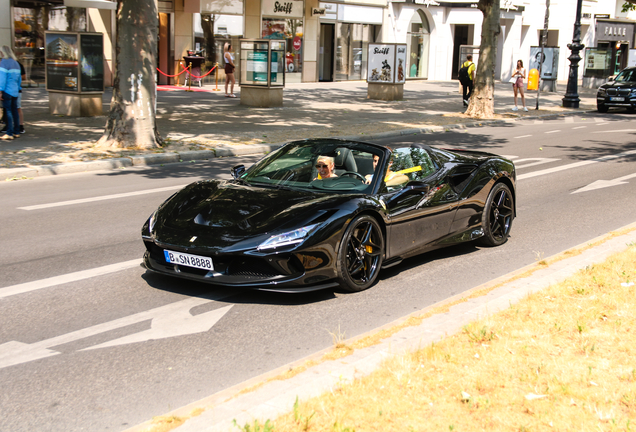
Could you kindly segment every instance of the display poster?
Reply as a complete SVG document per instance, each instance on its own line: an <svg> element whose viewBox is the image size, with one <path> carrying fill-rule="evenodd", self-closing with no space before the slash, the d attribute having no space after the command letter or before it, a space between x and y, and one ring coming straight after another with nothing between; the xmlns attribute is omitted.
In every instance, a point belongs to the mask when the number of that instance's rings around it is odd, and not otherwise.
<svg viewBox="0 0 636 432"><path fill-rule="evenodd" d="M406 76L405 72L407 56L407 47L404 43L404 45L396 45L396 65L395 67L396 71L395 83L404 83Z"/></svg>
<svg viewBox="0 0 636 432"><path fill-rule="evenodd" d="M45 33L46 47L45 51L46 59L46 86L47 90L53 90L71 92L78 92L78 33L49 33Z"/></svg>
<svg viewBox="0 0 636 432"><path fill-rule="evenodd" d="M392 83L394 82L394 75L395 51L396 45L384 44L369 44L367 82Z"/></svg>
<svg viewBox="0 0 636 432"><path fill-rule="evenodd" d="M541 47L530 47L530 60L528 66L528 70L535 69L540 70L540 63L542 63L541 68L541 79L557 79L558 71L559 47L543 47L543 58L541 58Z"/></svg>
<svg viewBox="0 0 636 432"><path fill-rule="evenodd" d="M80 78L82 92L104 92L104 72L103 49L103 34L80 34Z"/></svg>
<svg viewBox="0 0 636 432"><path fill-rule="evenodd" d="M262 83L267 84L267 80L268 52L255 50L247 53L247 62L246 66L247 76L247 82Z"/></svg>
<svg viewBox="0 0 636 432"><path fill-rule="evenodd" d="M605 70L608 65L608 55L607 51L602 51L586 50L586 58L585 65L586 69L599 70Z"/></svg>

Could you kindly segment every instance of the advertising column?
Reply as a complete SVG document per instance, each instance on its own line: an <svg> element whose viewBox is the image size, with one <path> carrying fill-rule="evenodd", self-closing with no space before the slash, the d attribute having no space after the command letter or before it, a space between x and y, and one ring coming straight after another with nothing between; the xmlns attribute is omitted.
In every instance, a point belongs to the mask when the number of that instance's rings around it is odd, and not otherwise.
<svg viewBox="0 0 636 432"><path fill-rule="evenodd" d="M51 114L60 114L70 116L96 116L102 114L102 95L104 91L103 33L51 32L45 32L45 66L46 88L49 93L49 106Z"/></svg>

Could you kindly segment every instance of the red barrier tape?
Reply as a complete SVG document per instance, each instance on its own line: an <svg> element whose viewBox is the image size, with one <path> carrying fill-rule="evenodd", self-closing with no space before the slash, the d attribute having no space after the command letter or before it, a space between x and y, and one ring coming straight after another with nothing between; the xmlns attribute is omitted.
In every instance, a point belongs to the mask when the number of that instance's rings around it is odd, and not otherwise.
<svg viewBox="0 0 636 432"><path fill-rule="evenodd" d="M200 79L210 74L217 66L215 65L212 69L202 76L198 76L193 74L186 69L185 71L191 76L194 78L199 79Z"/></svg>
<svg viewBox="0 0 636 432"><path fill-rule="evenodd" d="M183 70L183 71L176 75L169 75L163 72L158 68L157 67L157 71L161 73L163 75L167 77L173 77L171 78L177 77L181 75L188 70L186 69Z"/></svg>

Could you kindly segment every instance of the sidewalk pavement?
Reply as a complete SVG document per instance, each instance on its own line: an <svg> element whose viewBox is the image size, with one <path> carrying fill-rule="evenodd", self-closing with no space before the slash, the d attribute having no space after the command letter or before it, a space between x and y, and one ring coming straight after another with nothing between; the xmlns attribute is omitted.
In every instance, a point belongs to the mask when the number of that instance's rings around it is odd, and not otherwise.
<svg viewBox="0 0 636 432"><path fill-rule="evenodd" d="M23 108L26 133L16 140L0 142L0 180L15 179L143 165L161 164L236 155L265 153L291 140L324 137L354 138L362 141L380 137L429 132L494 123L465 117L458 82L407 81L404 88L404 99L399 101L379 101L367 99L367 83L362 81L348 82L288 84L284 91L284 106L279 108L257 108L240 105L240 99L225 98L223 88L214 92L214 86L207 86L201 91L157 91L157 124L160 134L167 140L164 148L145 151L134 149L97 149L94 144L103 134L111 98L111 88L103 96L103 115L96 117L69 117L49 115L48 94L44 88L28 88L23 90ZM495 93L496 122L513 121L519 118L582 112L595 109L595 90L579 88L580 108L576 110L561 108L565 85L560 85L557 93L541 92L539 103L540 109L536 110L536 92L527 92L528 112L513 112L513 93L509 83L497 83Z"/></svg>

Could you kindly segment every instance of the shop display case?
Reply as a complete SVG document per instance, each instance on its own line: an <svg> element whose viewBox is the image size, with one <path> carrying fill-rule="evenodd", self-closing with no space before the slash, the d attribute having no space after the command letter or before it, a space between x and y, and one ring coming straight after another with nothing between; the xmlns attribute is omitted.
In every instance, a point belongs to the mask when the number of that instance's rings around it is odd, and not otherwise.
<svg viewBox="0 0 636 432"><path fill-rule="evenodd" d="M62 114L70 116L93 116L102 114L102 97L104 87L103 33L57 32L45 32L45 44L46 57L45 66L46 88L49 93L49 106L52 114Z"/></svg>
<svg viewBox="0 0 636 432"><path fill-rule="evenodd" d="M285 40L253 39L242 39L240 43L240 68L241 104L251 106L268 107L283 106L283 90L285 83Z"/></svg>

